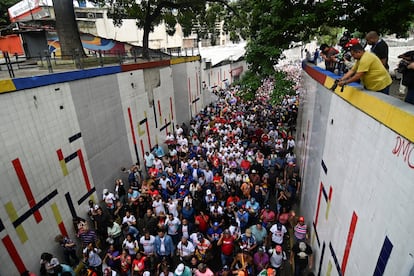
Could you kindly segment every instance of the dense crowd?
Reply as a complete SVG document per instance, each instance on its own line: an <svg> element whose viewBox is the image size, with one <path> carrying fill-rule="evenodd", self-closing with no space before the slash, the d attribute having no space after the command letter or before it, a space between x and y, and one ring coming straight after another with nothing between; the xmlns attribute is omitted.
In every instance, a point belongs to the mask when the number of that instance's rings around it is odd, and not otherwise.
<svg viewBox="0 0 414 276"><path fill-rule="evenodd" d="M278 275L288 260L295 265L295 275L300 275L312 265L312 250L307 243L308 229L303 217L296 217L292 207L300 197L301 180L296 162L294 135L297 115L298 95L287 96L276 106L270 105L268 99L273 87L273 79L265 79L252 101L243 101L237 96L238 87L217 91L218 100L208 106L195 116L188 125L176 125L173 133L166 134L164 145L158 145L144 155L144 164L121 170L128 175L128 184L117 178L113 188L103 190L102 202L89 201L88 210L89 218L76 221L77 233L82 249L82 262L90 275L119 275L123 276L142 275ZM67 237L57 236L56 241L63 246L65 259L64 263L75 266L79 261L74 242ZM42 260L49 272L53 274L52 256L47 260ZM289 228L295 236L289 237Z"/></svg>

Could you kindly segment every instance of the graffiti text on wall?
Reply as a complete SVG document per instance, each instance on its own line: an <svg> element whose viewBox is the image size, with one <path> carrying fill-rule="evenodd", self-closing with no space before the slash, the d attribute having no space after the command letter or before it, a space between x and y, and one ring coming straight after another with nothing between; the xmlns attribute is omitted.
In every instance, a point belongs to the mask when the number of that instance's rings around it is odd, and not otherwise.
<svg viewBox="0 0 414 276"><path fill-rule="evenodd" d="M404 162L412 169L414 169L414 144L409 141L401 136L397 136L396 139L396 143L394 148L391 152L398 157L400 156L402 157Z"/></svg>

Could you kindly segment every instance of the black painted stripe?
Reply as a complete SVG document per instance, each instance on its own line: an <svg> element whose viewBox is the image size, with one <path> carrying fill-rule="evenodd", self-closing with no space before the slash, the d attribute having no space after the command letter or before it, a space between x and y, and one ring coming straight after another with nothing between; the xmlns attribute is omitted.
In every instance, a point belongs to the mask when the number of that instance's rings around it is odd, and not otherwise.
<svg viewBox="0 0 414 276"><path fill-rule="evenodd" d="M69 192L68 191L65 195L66 200L70 211L71 212L72 218L76 218L78 217L75 209Z"/></svg>
<svg viewBox="0 0 414 276"><path fill-rule="evenodd" d="M82 137L81 132L78 133L68 138L69 139L69 143L71 143L78 139Z"/></svg>
<svg viewBox="0 0 414 276"><path fill-rule="evenodd" d="M78 200L78 205L81 205L91 194L95 192L96 188L95 190L95 187L94 187L83 196Z"/></svg>
<svg viewBox="0 0 414 276"><path fill-rule="evenodd" d="M200 97L199 97L195 99L191 102L194 103L200 100Z"/></svg>
<svg viewBox="0 0 414 276"><path fill-rule="evenodd" d="M17 227L21 224L27 219L31 216L32 216L35 211L37 211L44 205L59 193L58 192L57 190L54 190L44 198L18 218L13 222L13 226L16 228Z"/></svg>
<svg viewBox="0 0 414 276"><path fill-rule="evenodd" d="M160 128L160 131L162 131L167 128L167 127L171 125L171 122L168 122L167 124Z"/></svg>
<svg viewBox="0 0 414 276"><path fill-rule="evenodd" d="M65 162L66 163L67 163L77 157L77 152L75 152L70 155L64 158Z"/></svg>
<svg viewBox="0 0 414 276"><path fill-rule="evenodd" d="M321 163L323 169L325 173L326 175L328 170L327 168L325 162L324 164L324 160L322 160Z"/></svg>
<svg viewBox="0 0 414 276"><path fill-rule="evenodd" d="M330 241L329 245L332 257L333 257L336 268L339 276L342 276L342 273L341 268L338 261L337 257Z"/></svg>

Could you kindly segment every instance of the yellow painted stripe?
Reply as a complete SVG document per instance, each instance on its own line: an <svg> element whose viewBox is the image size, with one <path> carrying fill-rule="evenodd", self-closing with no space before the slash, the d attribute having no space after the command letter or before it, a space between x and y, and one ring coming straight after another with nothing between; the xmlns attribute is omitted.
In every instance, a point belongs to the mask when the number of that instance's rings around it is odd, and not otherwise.
<svg viewBox="0 0 414 276"><path fill-rule="evenodd" d="M5 209L8 215L10 220L13 222L18 219L18 215L16 211L12 202L9 202L5 204ZM22 225L20 225L15 228L16 230L16 232L21 242L21 243L25 243L28 239L28 237Z"/></svg>
<svg viewBox="0 0 414 276"><path fill-rule="evenodd" d="M140 125L138 123L138 134L140 137L144 135L146 131L145 129L143 130L142 130ZM144 111L144 120L145 118L147 119L147 123L148 123L148 119L146 111Z"/></svg>
<svg viewBox="0 0 414 276"><path fill-rule="evenodd" d="M183 63L197 61L199 61L201 57L199 56L191 56L189 57L181 57L173 58L170 60L170 64L173 65Z"/></svg>
<svg viewBox="0 0 414 276"><path fill-rule="evenodd" d="M59 161L60 163L60 164L62 171L63 175L66 176L68 175L68 171L65 160L64 159Z"/></svg>
<svg viewBox="0 0 414 276"><path fill-rule="evenodd" d="M326 276L330 276L331 275L332 267L332 263L333 262L329 261L327 269Z"/></svg>
<svg viewBox="0 0 414 276"><path fill-rule="evenodd" d="M5 80L0 80L0 93L2 93L14 91L16 90L16 88L12 80L11 79L7 79Z"/></svg>
<svg viewBox="0 0 414 276"><path fill-rule="evenodd" d="M340 92L339 86L334 93L373 118L394 131L408 140L414 143L414 114L411 114L366 92L362 91L355 87L349 86L345 86L344 92ZM330 77L327 77L324 85L328 88L333 87L334 79Z"/></svg>
<svg viewBox="0 0 414 276"><path fill-rule="evenodd" d="M315 241L316 236L315 232L312 232L311 243L313 246Z"/></svg>
<svg viewBox="0 0 414 276"><path fill-rule="evenodd" d="M325 217L327 221L328 219L329 212L330 208L331 202L332 201L328 200L327 205Z"/></svg>
<svg viewBox="0 0 414 276"><path fill-rule="evenodd" d="M58 225L59 224L62 222L62 218L59 211L56 203L53 203L51 206L53 214L54 214L55 219Z"/></svg>

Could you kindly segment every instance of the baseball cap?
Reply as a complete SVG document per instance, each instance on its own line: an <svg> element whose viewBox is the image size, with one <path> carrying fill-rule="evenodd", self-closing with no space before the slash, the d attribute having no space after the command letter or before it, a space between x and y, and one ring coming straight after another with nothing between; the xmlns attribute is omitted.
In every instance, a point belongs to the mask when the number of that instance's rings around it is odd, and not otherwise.
<svg viewBox="0 0 414 276"><path fill-rule="evenodd" d="M209 189L207 189L206 192L207 195L211 195L211 190Z"/></svg>
<svg viewBox="0 0 414 276"><path fill-rule="evenodd" d="M182 275L184 271L185 267L183 263L180 263L177 267L174 273L174 274L178 275Z"/></svg>
<svg viewBox="0 0 414 276"><path fill-rule="evenodd" d="M252 170L251 173L254 173L252 174L256 173L256 170Z"/></svg>
<svg viewBox="0 0 414 276"><path fill-rule="evenodd" d="M218 222L214 222L213 225L214 227L218 227L219 225L219 223Z"/></svg>
<svg viewBox="0 0 414 276"><path fill-rule="evenodd" d="M304 222L304 217L302 216L300 216L298 220L300 222Z"/></svg>

